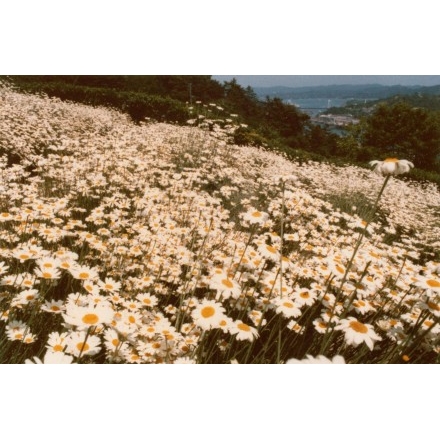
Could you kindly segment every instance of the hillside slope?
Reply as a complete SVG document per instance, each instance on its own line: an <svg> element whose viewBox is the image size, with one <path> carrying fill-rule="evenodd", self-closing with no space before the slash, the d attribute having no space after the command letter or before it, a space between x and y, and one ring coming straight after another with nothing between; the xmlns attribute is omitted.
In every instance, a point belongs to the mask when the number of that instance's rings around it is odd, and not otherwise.
<svg viewBox="0 0 440 440"><path fill-rule="evenodd" d="M0 90L1 215L0 256L1 292L0 355L3 362L23 362L33 356L59 356L59 361L152 363L163 362L285 362L292 357L302 359L306 354L343 355L346 362L398 362L404 355L415 362L435 362L439 348L437 317L438 313L439 265L430 252L438 245L440 193L433 185L416 185L392 178L386 188L376 214L371 210L384 178L357 167L338 167L316 163L294 163L271 151L232 144L233 122L207 121L206 128L165 124L133 124L126 115L114 111L17 93L3 86ZM350 338L350 332L357 332L362 338Z"/></svg>

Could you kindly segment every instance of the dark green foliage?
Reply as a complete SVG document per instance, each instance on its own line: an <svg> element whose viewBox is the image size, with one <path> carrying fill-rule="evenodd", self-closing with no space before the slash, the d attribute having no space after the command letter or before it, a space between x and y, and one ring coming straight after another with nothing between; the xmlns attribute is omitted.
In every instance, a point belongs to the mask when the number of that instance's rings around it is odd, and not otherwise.
<svg viewBox="0 0 440 440"><path fill-rule="evenodd" d="M415 166L427 170L437 170L437 157L440 152L440 126L438 117L425 109L415 108L404 102L398 102L392 105L380 105L367 120L366 130L363 134L363 144L374 148L381 152L383 156L393 156L413 161Z"/></svg>
<svg viewBox="0 0 440 440"><path fill-rule="evenodd" d="M275 128L281 136L286 138L300 134L304 128L305 124L309 119L309 116L297 110L294 106L286 104L278 98L272 98L274 99L267 98L263 108L264 112L264 116L266 123Z"/></svg>
<svg viewBox="0 0 440 440"><path fill-rule="evenodd" d="M391 105L395 103L405 103L412 107L422 108L426 110L433 111L440 111L440 86L434 86L429 88L430 90L430 94L424 93L415 93L410 95L404 96L397 95L387 99L378 101L381 104ZM378 103L373 101L371 105L377 104Z"/></svg>
<svg viewBox="0 0 440 440"><path fill-rule="evenodd" d="M73 86L113 89L120 91L124 91L137 92L150 95L157 95L163 97L167 97L184 102L200 100L204 102L212 101L217 101L223 97L224 91L222 85L207 75L106 75L74 75L56 76L43 75L41 76L13 76L11 77L15 82L23 84L29 84L33 83L44 84L55 83Z"/></svg>
<svg viewBox="0 0 440 440"><path fill-rule="evenodd" d="M128 92L123 94L124 99L122 108L136 121L140 121L146 118L151 118L158 121L184 123L190 116L186 107L179 102L171 99L153 95L147 95L139 93L132 93Z"/></svg>
<svg viewBox="0 0 440 440"><path fill-rule="evenodd" d="M307 141L308 149L316 153L321 154L327 157L335 156L339 154L338 145L338 141L339 137L325 129L317 125L311 125L309 130L307 134Z"/></svg>
<svg viewBox="0 0 440 440"><path fill-rule="evenodd" d="M123 77L124 83L123 89L127 90L156 95L165 96L184 102L193 103L196 101L201 101L205 103L212 101L217 101L223 97L224 93L223 86L208 75L133 75Z"/></svg>
<svg viewBox="0 0 440 440"><path fill-rule="evenodd" d="M267 144L267 140L262 136L253 130L243 127L239 127L234 133L233 138L235 145L245 145L262 146Z"/></svg>
<svg viewBox="0 0 440 440"><path fill-rule="evenodd" d="M370 115L361 119L359 124L351 126L346 129L346 136L339 138L337 143L338 155L345 155L347 160L357 163L366 163L372 160L381 160L391 156L412 161L416 168L409 174L419 181L421 176L416 177L417 170L423 170L431 172L423 175L429 176L435 181L439 180L438 175L440 168L440 116L438 112L412 106L405 100L393 100L389 103L379 104Z"/></svg>
<svg viewBox="0 0 440 440"><path fill-rule="evenodd" d="M104 87L93 87L77 85L66 82L54 82L50 81L45 83L19 82L18 85L25 90L31 92L45 92L48 96L83 103L95 106L106 106L115 108L123 111L127 113L137 122L150 118L162 122L171 122L184 123L190 116L188 110L184 104L179 101L166 97L135 92L123 91L116 89Z"/></svg>
<svg viewBox="0 0 440 440"><path fill-rule="evenodd" d="M435 183L440 189L440 173L432 171L429 171L417 168L411 169L411 173L406 176L404 176L400 177L404 180L410 180L419 182L423 183L424 182L430 182Z"/></svg>
<svg viewBox="0 0 440 440"><path fill-rule="evenodd" d="M255 125L256 121L261 121L262 117L262 106L252 89L249 87L245 89L239 85L234 78L232 81L224 83L224 98L222 101L222 105L232 113L237 113L248 123Z"/></svg>

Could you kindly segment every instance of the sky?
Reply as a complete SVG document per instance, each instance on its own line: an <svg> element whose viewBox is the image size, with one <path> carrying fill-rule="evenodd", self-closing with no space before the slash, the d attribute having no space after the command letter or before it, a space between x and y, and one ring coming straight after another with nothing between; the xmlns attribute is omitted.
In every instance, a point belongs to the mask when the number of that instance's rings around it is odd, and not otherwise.
<svg viewBox="0 0 440 440"><path fill-rule="evenodd" d="M371 84L394 85L406 85L404 86L414 85L431 86L440 84L440 75L213 75L213 79L221 82L230 80L235 77L238 83L243 86L260 87L280 86L297 87L327 85L356 84Z"/></svg>

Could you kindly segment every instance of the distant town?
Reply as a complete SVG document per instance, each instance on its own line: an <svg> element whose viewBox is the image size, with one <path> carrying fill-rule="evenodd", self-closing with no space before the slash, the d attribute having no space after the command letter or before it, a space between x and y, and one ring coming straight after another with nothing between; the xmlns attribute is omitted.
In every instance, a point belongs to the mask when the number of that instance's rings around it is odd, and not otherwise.
<svg viewBox="0 0 440 440"><path fill-rule="evenodd" d="M311 117L311 122L317 124L321 125L330 126L343 127L352 124L359 124L359 119L353 117L348 115L321 114Z"/></svg>

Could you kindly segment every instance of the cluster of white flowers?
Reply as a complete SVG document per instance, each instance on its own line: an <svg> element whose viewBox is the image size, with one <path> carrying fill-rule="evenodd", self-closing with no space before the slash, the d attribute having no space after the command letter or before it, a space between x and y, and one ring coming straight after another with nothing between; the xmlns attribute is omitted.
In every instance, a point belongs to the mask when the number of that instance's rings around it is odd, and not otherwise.
<svg viewBox="0 0 440 440"><path fill-rule="evenodd" d="M418 186L391 179L382 198L389 210L388 225L375 220L369 224L369 234L349 266L359 229L367 223L356 214L336 210L327 196L356 189L372 201L384 177L353 167L342 168L313 162L300 165L272 152L229 143L230 125L208 120L218 128L211 131L195 126L179 127L167 124L133 124L122 113L20 94L3 87L0 91L0 152L15 151L24 161L9 167L4 159L0 162L0 284L0 325L14 354L35 345L37 353L46 353L42 361L37 357L34 362L80 362L86 357L90 362L169 363L252 361L256 355L249 349L265 345L265 337L279 333L270 327L275 322L287 337L302 344L304 337L316 349L323 339L334 333L338 350L325 356L341 353L348 364L353 350L365 345L375 357L378 346L399 345L417 324L423 334L423 349L432 354L440 350L438 317L440 293L439 263L431 260L421 267L415 260L419 246L428 237L439 236L440 225L431 208L440 205L440 192L431 186ZM397 174L412 167L407 161L387 161L373 164L384 174ZM421 230L420 236L403 236L404 241L386 242L385 237L402 224ZM374 322L375 310L382 310L380 322ZM24 158L33 164L32 176Z"/></svg>

